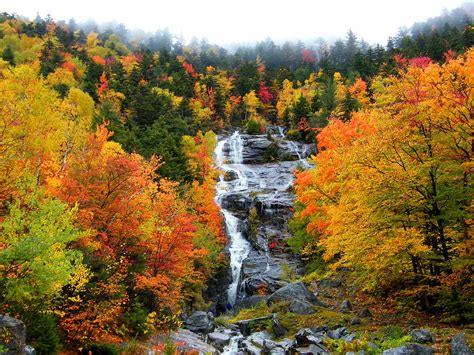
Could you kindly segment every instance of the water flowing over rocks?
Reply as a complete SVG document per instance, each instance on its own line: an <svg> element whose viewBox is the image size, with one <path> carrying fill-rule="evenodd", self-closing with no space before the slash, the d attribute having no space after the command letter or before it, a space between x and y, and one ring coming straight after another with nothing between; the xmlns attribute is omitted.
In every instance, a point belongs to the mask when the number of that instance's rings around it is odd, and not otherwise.
<svg viewBox="0 0 474 355"><path fill-rule="evenodd" d="M315 146L286 140L280 127L270 127L268 135L248 135L235 132L229 136L220 137L215 153L215 163L222 171L217 187L216 201L219 205L225 219L226 231L229 238L229 249L232 279L227 291L228 301L231 305L237 305L246 298L264 293L272 293L286 285L282 275L282 264L298 272L302 269L299 260L287 249L285 241L290 235L288 228L288 221L292 215L294 195L291 191L295 169L309 167L306 158L315 151Z"/></svg>

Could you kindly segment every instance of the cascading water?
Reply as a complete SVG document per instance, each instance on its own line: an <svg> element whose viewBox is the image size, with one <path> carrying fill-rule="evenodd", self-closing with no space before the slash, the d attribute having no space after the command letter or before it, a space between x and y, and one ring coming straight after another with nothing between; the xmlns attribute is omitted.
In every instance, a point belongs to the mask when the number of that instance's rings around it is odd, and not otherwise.
<svg viewBox="0 0 474 355"><path fill-rule="evenodd" d="M216 202L220 207L225 220L226 231L229 238L230 263L232 280L227 290L227 301L233 306L238 300L256 293L255 289L258 285L270 282L270 290L280 286L281 263L283 255L276 257L271 249L278 245L275 241L270 246L270 239L289 237L286 222L291 214L293 195L289 189L294 181L293 171L298 166L308 167L305 157L308 145L287 141L282 127L274 127L274 138L263 135L243 135L236 131L231 135L220 139L215 150L215 163L222 172L216 187ZM289 160L265 162L265 149L275 142L282 151L280 156L298 156L298 161ZM251 234L249 228L250 209L255 209L258 215Z"/></svg>
<svg viewBox="0 0 474 355"><path fill-rule="evenodd" d="M293 195L290 189L294 179L293 171L298 167L309 167L305 158L311 150L311 146L286 140L283 127L271 127L272 138L265 135L243 135L236 131L232 135L220 138L215 151L215 164L222 172L216 187L216 201L222 212L229 241L230 264L232 279L227 289L227 301L233 306L249 296L258 294L262 291L273 292L284 284L282 280L282 264L297 266L298 260L292 260L290 255L285 254L284 247L279 248L279 242L283 247L289 235L287 223L292 214L293 202ZM232 336L230 342L223 350L222 354L233 354L241 352L241 343L246 340L241 333ZM266 148L277 145L281 160L269 162L265 160ZM298 160L288 159L288 157L298 157Z"/></svg>
<svg viewBox="0 0 474 355"><path fill-rule="evenodd" d="M223 194L237 190L243 190L247 188L247 179L240 166L243 161L243 145L242 140L237 130L230 138L220 141L217 146L215 152L215 160L218 168L225 173L231 171L237 174L238 178L238 184L232 184L225 181L223 174L220 177L217 186L216 202L219 204L225 220L226 230L230 240L230 262L232 274L232 281L228 289L228 302L233 305L237 297L237 291L240 280L240 274L243 260L247 257L250 249L250 244L243 236L240 230L240 225L241 221L230 212L222 207L222 200ZM229 156L232 166L225 161L224 154L224 145L229 143L230 149Z"/></svg>

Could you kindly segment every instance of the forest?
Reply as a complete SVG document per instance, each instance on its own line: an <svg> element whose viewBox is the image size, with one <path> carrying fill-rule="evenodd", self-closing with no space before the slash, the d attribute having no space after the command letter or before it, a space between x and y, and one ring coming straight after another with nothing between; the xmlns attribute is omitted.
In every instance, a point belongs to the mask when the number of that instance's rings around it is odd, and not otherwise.
<svg viewBox="0 0 474 355"><path fill-rule="evenodd" d="M94 344L120 344L181 328L183 315L209 307L219 278L229 267L224 219L215 200L219 171L213 156L220 134L238 129L250 135L265 135L269 126L285 127L286 139L318 145L309 169L296 169L293 190L296 197L290 228L292 235L283 246L301 257L306 269L303 279L308 280L343 271L360 294L378 304L389 301L455 327L474 324L472 272L473 268L474 172L474 27L471 8L459 8L394 35L383 45L370 45L349 29L346 38L330 43L274 42L270 39L231 51L203 40L186 44L166 30L135 37L123 24L110 27L38 17L32 20L7 13L0 14L0 310L26 323L27 341L40 354L76 352Z"/></svg>

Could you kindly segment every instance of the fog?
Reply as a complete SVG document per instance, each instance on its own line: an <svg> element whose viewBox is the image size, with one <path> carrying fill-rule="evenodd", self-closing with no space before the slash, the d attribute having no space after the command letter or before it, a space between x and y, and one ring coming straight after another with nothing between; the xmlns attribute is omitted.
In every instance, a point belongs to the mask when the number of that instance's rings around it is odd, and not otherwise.
<svg viewBox="0 0 474 355"><path fill-rule="evenodd" d="M391 2L376 0L335 0L331 1L307 0L292 1L272 0L242 0L230 2L221 0L155 1L140 0L130 1L118 0L112 1L16 0L2 0L0 10L25 16L33 19L38 14L44 18L48 13L56 20L68 20L72 17L80 23L91 19L100 23L112 21L122 23L129 29L137 28L151 32L165 28L189 42L193 37L207 38L209 42L224 45L234 43L252 43L270 37L276 41L298 39L305 40L318 37L331 38L344 37L348 29L352 29L360 37L371 43L386 43L387 38L396 34L399 28L439 15L443 11L452 9L460 5L463 1L449 0L403 0Z"/></svg>

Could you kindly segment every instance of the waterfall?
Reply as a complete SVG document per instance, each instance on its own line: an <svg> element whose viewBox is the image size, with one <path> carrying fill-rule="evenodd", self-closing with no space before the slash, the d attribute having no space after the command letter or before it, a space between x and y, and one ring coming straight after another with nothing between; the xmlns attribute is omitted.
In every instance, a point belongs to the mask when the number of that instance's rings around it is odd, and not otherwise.
<svg viewBox="0 0 474 355"><path fill-rule="evenodd" d="M240 225L241 221L230 212L222 207L222 196L226 193L247 188L247 179L245 174L245 170L241 167L243 160L243 143L239 133L236 131L230 138L220 141L217 146L215 152L215 160L217 165L223 172L220 177L217 186L216 201L220 207L225 221L226 230L230 240L230 262L232 277L232 281L228 289L228 302L233 305L236 302L238 286L240 282L240 274L243 260L247 257L250 249L250 244L243 236L240 230ZM230 171L236 172L238 179L238 185L232 184L225 181L223 174ZM230 147L229 156L232 163L232 167L225 163L224 154L224 147L227 143Z"/></svg>
<svg viewBox="0 0 474 355"><path fill-rule="evenodd" d="M262 135L242 135L237 131L229 136L220 138L214 153L215 164L222 171L216 187L216 202L219 206L225 221L225 226L229 242L230 266L232 279L227 290L227 301L233 305L238 301L256 292L255 288L260 282L269 283L272 290L279 286L280 265L285 256L274 254L283 252L273 241L271 248L268 240L276 238L285 238L289 236L286 222L292 214L293 202L293 194L288 188L292 185L294 178L293 172L299 165L310 166L305 160L307 145L285 140L283 127L278 127L278 148L283 150L282 157L297 156L299 161L287 160L272 162L265 162L265 150L273 141ZM247 240L249 223L248 218L250 210L257 207L257 225L253 227L255 235ZM246 287L240 287L244 282Z"/></svg>

